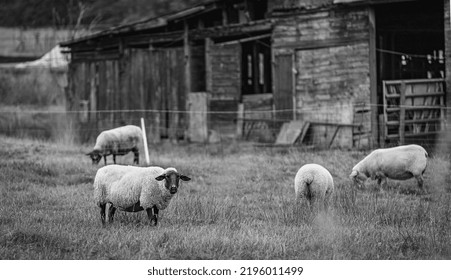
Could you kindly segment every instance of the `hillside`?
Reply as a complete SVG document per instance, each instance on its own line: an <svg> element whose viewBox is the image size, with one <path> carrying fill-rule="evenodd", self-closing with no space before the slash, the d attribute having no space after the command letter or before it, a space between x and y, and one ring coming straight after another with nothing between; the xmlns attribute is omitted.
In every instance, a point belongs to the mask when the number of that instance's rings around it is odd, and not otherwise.
<svg viewBox="0 0 451 280"><path fill-rule="evenodd" d="M13 27L23 27L27 28L49 26L61 28L74 25L78 22L84 25L98 25L111 26L135 21L144 18L152 17L183 9L206 1L204 0L180 0L176 1L158 0L71 0L43 0L39 1L19 0L0 0L0 26Z"/></svg>

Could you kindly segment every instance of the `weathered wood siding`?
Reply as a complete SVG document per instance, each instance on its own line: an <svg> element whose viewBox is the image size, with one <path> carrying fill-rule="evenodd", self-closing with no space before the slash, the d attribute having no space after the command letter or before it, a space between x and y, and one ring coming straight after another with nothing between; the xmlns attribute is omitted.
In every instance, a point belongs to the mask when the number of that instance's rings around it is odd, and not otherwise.
<svg viewBox="0 0 451 280"><path fill-rule="evenodd" d="M67 110L73 112L71 119L78 130L81 142L93 141L100 131L128 124L140 125L140 117L145 118L147 129L147 137L150 142L158 142L162 136L175 140L183 137L186 129L186 110L186 90L184 82L183 49L179 48L163 49L151 51L147 49L126 49L120 59L112 60L77 60L71 63L69 69L71 77L67 94L68 101Z"/></svg>
<svg viewBox="0 0 451 280"><path fill-rule="evenodd" d="M211 68L211 99L233 100L237 100L240 98L241 86L241 48L239 44L232 44L228 45L212 45L210 50Z"/></svg>
<svg viewBox="0 0 451 280"><path fill-rule="evenodd" d="M364 103L369 104L370 100L368 11L364 8L350 8L331 11L320 11L316 13L299 15L280 19L274 29L274 50L275 54L295 52L295 66L297 73L295 81L297 114L300 119L315 121L322 121L338 123L353 123L353 103ZM334 141L340 146L352 146L352 128L342 128ZM314 137L316 142L325 142L334 131L335 127L314 127Z"/></svg>
<svg viewBox="0 0 451 280"><path fill-rule="evenodd" d="M306 8L311 8L320 7L332 4L334 0L269 0L269 1L274 9L287 9Z"/></svg>
<svg viewBox="0 0 451 280"><path fill-rule="evenodd" d="M241 96L241 48L239 44L231 44L229 45L212 45L209 51L210 69L206 70L211 72L207 76L210 80L206 82L209 84L210 91L210 98L209 103L210 111L215 112L224 112L223 114L214 113L209 115L209 120L210 128L218 132L223 136L228 137L234 136L236 132L236 125L234 120L237 116L235 112L238 110L238 106Z"/></svg>

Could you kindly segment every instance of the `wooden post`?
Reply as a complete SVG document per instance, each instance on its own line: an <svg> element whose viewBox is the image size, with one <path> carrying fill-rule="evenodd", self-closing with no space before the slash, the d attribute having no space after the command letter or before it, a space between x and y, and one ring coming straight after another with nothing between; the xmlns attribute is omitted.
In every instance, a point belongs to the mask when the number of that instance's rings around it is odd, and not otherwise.
<svg viewBox="0 0 451 280"><path fill-rule="evenodd" d="M405 142L405 99L406 89L406 85L404 81L403 80L401 84L400 95L400 100L399 104L400 108L399 130L399 140L401 145L403 145Z"/></svg>
<svg viewBox="0 0 451 280"><path fill-rule="evenodd" d="M197 92L193 93L189 93L188 96L189 120L189 127L188 132L190 142L198 142L203 143L207 142L208 138L207 116L208 104L208 93L204 92Z"/></svg>
<svg viewBox="0 0 451 280"><path fill-rule="evenodd" d="M238 105L237 120L237 137L238 139L242 137L243 135L243 127L244 109L244 105L243 103L239 103Z"/></svg>
<svg viewBox="0 0 451 280"><path fill-rule="evenodd" d="M146 132L145 128L144 119L145 118L141 118L141 125L143 137L143 143L145 155L146 163L148 165L150 165L150 162L148 148Z"/></svg>
<svg viewBox="0 0 451 280"><path fill-rule="evenodd" d="M378 135L378 113L377 82L377 72L376 49L376 18L375 14L374 7L368 7L369 27L369 51L370 91L370 97L371 119L371 141L370 145L373 149L377 145Z"/></svg>
<svg viewBox="0 0 451 280"><path fill-rule="evenodd" d="M384 148L385 146L385 142L386 134L385 132L386 128L384 118L384 114L380 114L379 117L379 143L381 148Z"/></svg>
<svg viewBox="0 0 451 280"><path fill-rule="evenodd" d="M206 91L211 93L212 91L212 73L211 56L211 52L212 40L209 38L205 38L205 71L206 87Z"/></svg>
<svg viewBox="0 0 451 280"><path fill-rule="evenodd" d="M185 20L184 25L184 49L185 69L185 83L186 93L189 93L191 90L191 74L190 70L191 58L189 42L189 27L187 22Z"/></svg>
<svg viewBox="0 0 451 280"><path fill-rule="evenodd" d="M296 91L296 87L297 69L295 68L296 62L296 58L295 53L293 50L292 57L292 99L293 105L292 103L293 109L293 120L296 120L297 118L297 106Z"/></svg>

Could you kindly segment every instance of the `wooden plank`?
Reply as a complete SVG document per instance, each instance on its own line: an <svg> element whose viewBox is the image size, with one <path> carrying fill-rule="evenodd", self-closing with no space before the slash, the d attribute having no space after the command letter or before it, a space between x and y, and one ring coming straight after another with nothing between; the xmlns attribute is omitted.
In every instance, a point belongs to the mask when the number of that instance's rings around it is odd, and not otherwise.
<svg viewBox="0 0 451 280"><path fill-rule="evenodd" d="M293 42L279 42L279 40L275 40L273 47L276 48L291 48L297 50L307 50L324 48L328 48L344 46L351 45L362 42L368 42L368 38L365 36L349 36L351 37L335 38L331 39L313 40L305 41L307 40L297 40Z"/></svg>
<svg viewBox="0 0 451 280"><path fill-rule="evenodd" d="M149 107L152 111L149 115L148 121L147 121L149 129L149 135L148 140L152 143L156 143L160 142L161 138L160 131L160 122L161 114L157 111L161 109L161 97L158 88L160 84L159 73L158 69L160 67L158 63L156 53L152 50L148 50L148 59L146 62L149 68L149 74L147 77L149 81L149 96L148 101Z"/></svg>
<svg viewBox="0 0 451 280"><path fill-rule="evenodd" d="M208 126L207 122L208 100L208 93L204 92L197 92L195 93L189 93L188 96L189 118L189 125L188 134L190 142L196 142L203 143L208 140Z"/></svg>
<svg viewBox="0 0 451 280"><path fill-rule="evenodd" d="M445 79L439 78L435 78L437 79L421 79L403 80L387 80L383 82L387 85L397 85L402 83L403 82L407 84L414 84L433 83L437 83L437 82L441 83L445 82Z"/></svg>
<svg viewBox="0 0 451 280"><path fill-rule="evenodd" d="M184 21L184 38L183 36L184 42L183 46L184 56L184 61L185 77L185 81L186 93L191 92L191 52L189 42L189 27L187 21Z"/></svg>
<svg viewBox="0 0 451 280"><path fill-rule="evenodd" d="M244 121L243 123L244 113L244 105L243 103L239 103L238 105L237 120L237 138L241 138L243 135L243 127Z"/></svg>
<svg viewBox="0 0 451 280"><path fill-rule="evenodd" d="M369 36L369 44L370 82L370 92L371 114L371 138L370 145L373 149L376 146L378 138L378 110L377 103L378 105L377 90L377 65L376 42L376 21L375 8L371 5L368 9Z"/></svg>
<svg viewBox="0 0 451 280"><path fill-rule="evenodd" d="M443 118L429 118L425 119L421 119L405 120L404 123L406 124L419 123L423 123L438 122L443 120ZM401 123L398 121L389 121L388 120L387 125L398 125Z"/></svg>
<svg viewBox="0 0 451 280"><path fill-rule="evenodd" d="M277 137L275 144L281 144L290 145L294 144L301 134L304 126L305 126L305 122L302 120L298 120L296 121L292 121L284 123Z"/></svg>
<svg viewBox="0 0 451 280"><path fill-rule="evenodd" d="M91 71L90 69L91 75L90 79L89 77L90 87L89 99L90 107L90 121L95 122L93 123L97 124L96 119L97 121L97 87L98 83L97 78L97 74L96 63L94 62L90 64Z"/></svg>
<svg viewBox="0 0 451 280"><path fill-rule="evenodd" d="M293 53L289 53L291 54L277 55L275 56L274 73L273 77L274 87L274 104L276 112L276 118L289 120L293 118L293 112L294 108L293 99L293 67Z"/></svg>
<svg viewBox="0 0 451 280"><path fill-rule="evenodd" d="M211 93L212 91L212 60L211 55L212 55L211 51L212 41L210 38L206 38L205 41L205 67L206 71L205 75L206 83L206 91Z"/></svg>
<svg viewBox="0 0 451 280"><path fill-rule="evenodd" d="M401 145L403 145L405 142L405 101L406 85L403 81L401 85L400 105L400 117L399 122L400 120L399 133L400 138L399 140Z"/></svg>

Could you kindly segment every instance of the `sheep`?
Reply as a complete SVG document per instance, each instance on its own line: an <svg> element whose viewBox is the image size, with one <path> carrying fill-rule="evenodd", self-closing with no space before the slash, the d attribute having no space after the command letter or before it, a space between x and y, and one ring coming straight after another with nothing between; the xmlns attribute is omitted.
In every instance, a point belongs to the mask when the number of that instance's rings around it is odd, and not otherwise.
<svg viewBox="0 0 451 280"><path fill-rule="evenodd" d="M299 202L303 197L309 202L310 207L321 207L325 210L328 210L330 201L334 191L334 184L333 179L330 173L327 169L322 166L318 164L304 164L298 171L295 177L294 184L296 201Z"/></svg>
<svg viewBox="0 0 451 280"><path fill-rule="evenodd" d="M377 179L378 184L381 190L382 190L381 182L383 181L385 186L388 178L396 180L406 180L415 177L421 191L423 191L423 185L424 181L423 176L427 166L428 152L421 146L412 144L382 149L376 149L353 167L350 177L360 188L369 177L373 180Z"/></svg>
<svg viewBox="0 0 451 280"><path fill-rule="evenodd" d="M186 181L191 181L189 177L178 173L176 169L171 167L165 169L156 166L148 167L113 165L101 167L97 172L94 181L94 200L100 210L102 224L105 225L105 216L106 204L109 203L108 214L108 222L113 222L114 215L117 208L120 210L128 212L136 212L146 210L151 225L157 225L159 210L164 210L169 204L172 197L176 194L180 184L179 180Z"/></svg>
<svg viewBox="0 0 451 280"><path fill-rule="evenodd" d="M142 131L138 126L130 125L120 127L104 131L99 134L96 140L96 143L92 151L86 154L92 158L92 164L98 164L103 155L104 158L104 164L107 165L106 156L113 154L113 161L116 165L116 155L124 155L131 151L134 153L134 163L138 165L139 163L139 150L138 145L142 140Z"/></svg>

